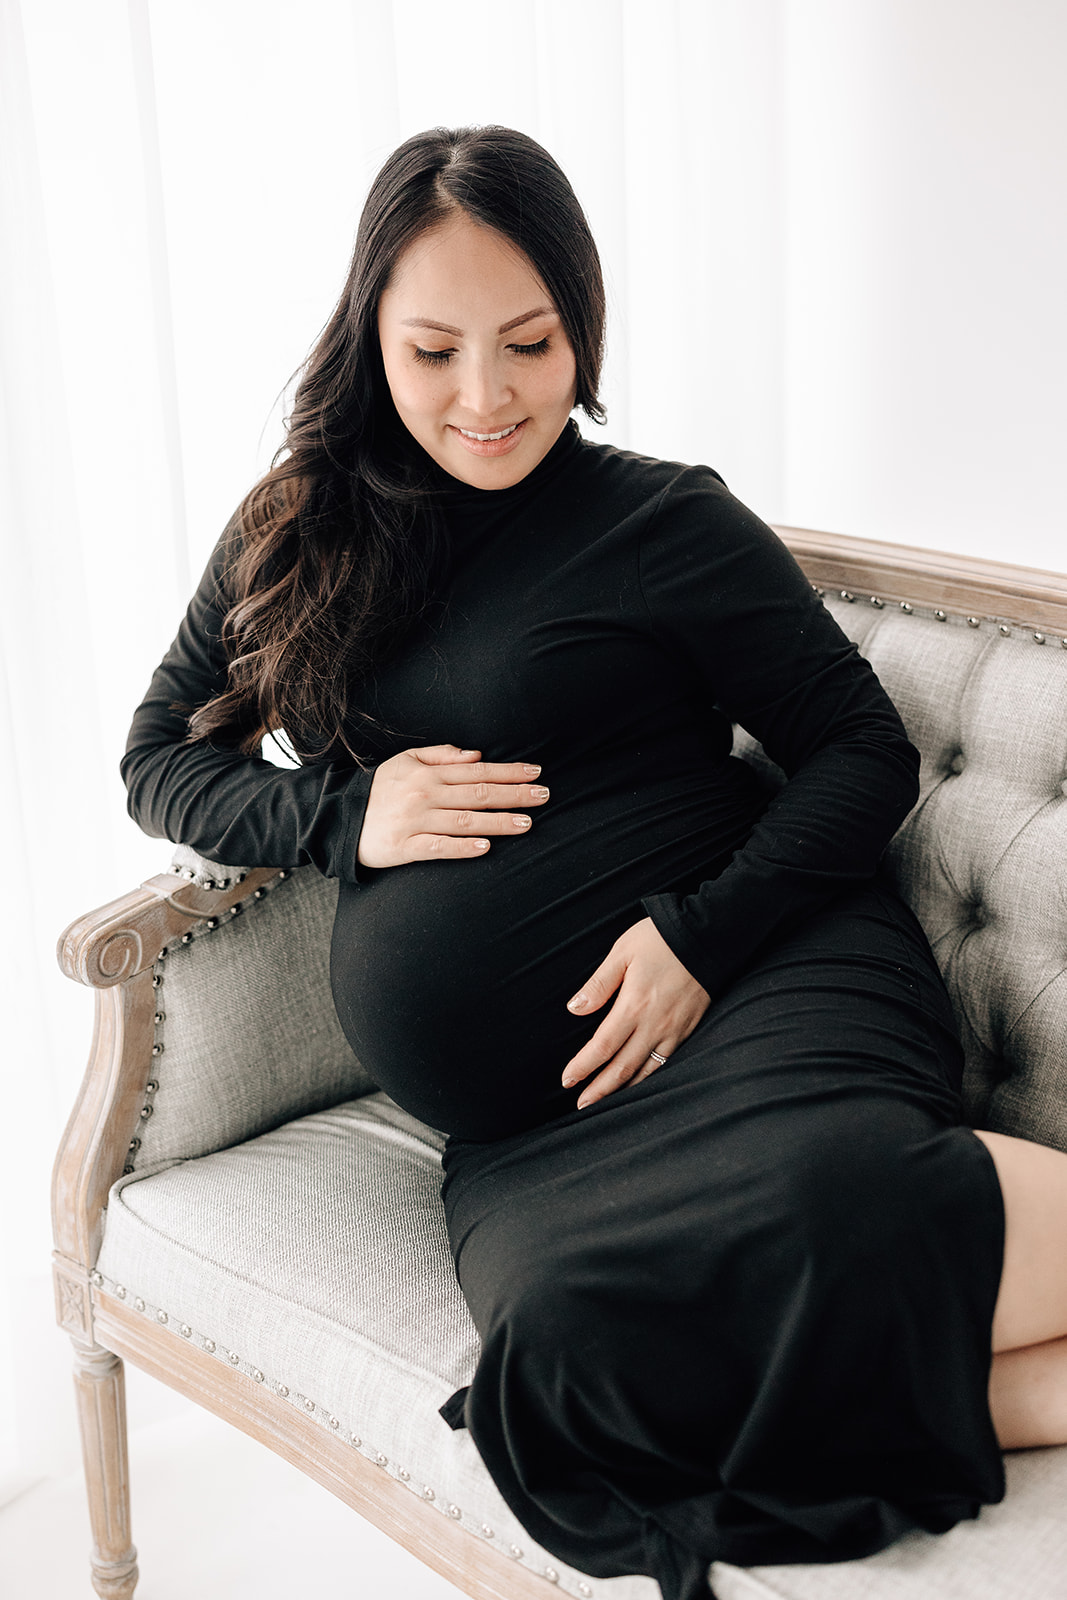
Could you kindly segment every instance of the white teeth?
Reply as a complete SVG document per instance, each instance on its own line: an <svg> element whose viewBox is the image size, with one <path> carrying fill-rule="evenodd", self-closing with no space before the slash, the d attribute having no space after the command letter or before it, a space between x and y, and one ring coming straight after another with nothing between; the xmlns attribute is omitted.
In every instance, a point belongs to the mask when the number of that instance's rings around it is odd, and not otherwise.
<svg viewBox="0 0 1067 1600"><path fill-rule="evenodd" d="M499 440L508 436L515 431L519 424L515 424L498 432L486 434L476 433L462 428L458 430L466 437L483 442Z"/></svg>

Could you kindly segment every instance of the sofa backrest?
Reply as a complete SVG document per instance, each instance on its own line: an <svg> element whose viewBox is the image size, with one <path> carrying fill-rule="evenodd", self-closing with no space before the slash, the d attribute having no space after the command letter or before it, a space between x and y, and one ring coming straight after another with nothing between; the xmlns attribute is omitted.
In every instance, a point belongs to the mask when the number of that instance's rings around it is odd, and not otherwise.
<svg viewBox="0 0 1067 1600"><path fill-rule="evenodd" d="M871 663L898 707L922 758L920 799L889 848L888 860L897 884L927 931L953 1001L966 1055L965 1095L971 1123L1067 1149L1067 650L1060 639L998 622L834 596L824 602ZM741 734L737 751L762 764L766 758Z"/></svg>

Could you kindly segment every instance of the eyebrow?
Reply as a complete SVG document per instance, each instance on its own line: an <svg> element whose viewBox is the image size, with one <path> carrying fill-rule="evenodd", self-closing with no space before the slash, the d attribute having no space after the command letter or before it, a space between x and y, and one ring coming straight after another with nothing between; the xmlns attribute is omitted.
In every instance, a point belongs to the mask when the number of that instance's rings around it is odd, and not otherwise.
<svg viewBox="0 0 1067 1600"><path fill-rule="evenodd" d="M539 306L503 324L498 330L498 335L503 335L540 316L557 314L551 306ZM430 329L462 338L462 330L430 319L416 317L403 320L402 325Z"/></svg>

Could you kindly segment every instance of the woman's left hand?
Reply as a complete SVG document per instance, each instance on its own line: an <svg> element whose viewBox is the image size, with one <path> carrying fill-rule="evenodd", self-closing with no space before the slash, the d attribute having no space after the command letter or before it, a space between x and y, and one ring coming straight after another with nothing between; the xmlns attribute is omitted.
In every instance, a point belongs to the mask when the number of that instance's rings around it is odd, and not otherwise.
<svg viewBox="0 0 1067 1600"><path fill-rule="evenodd" d="M617 990L618 997L590 1040L566 1066L562 1081L567 1088L595 1074L582 1092L577 1105L583 1108L629 1083L640 1082L660 1065L651 1052L667 1059L692 1032L710 1003L709 995L671 950L650 918L646 917L629 928L617 941L578 995L568 1002L568 1009L578 1015L587 1015L603 1006Z"/></svg>

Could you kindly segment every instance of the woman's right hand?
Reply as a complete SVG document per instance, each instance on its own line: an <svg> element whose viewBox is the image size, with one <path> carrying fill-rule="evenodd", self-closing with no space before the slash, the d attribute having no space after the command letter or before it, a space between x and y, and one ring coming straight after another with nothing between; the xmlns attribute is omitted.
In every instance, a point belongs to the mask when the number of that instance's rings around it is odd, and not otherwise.
<svg viewBox="0 0 1067 1600"><path fill-rule="evenodd" d="M550 791L534 782L542 769L531 763L483 763L480 751L439 745L408 749L381 763L373 777L357 853L359 863L370 868L384 868L419 860L464 859L484 854L490 847L489 835L515 835L529 831L532 819L514 808L544 805Z"/></svg>

